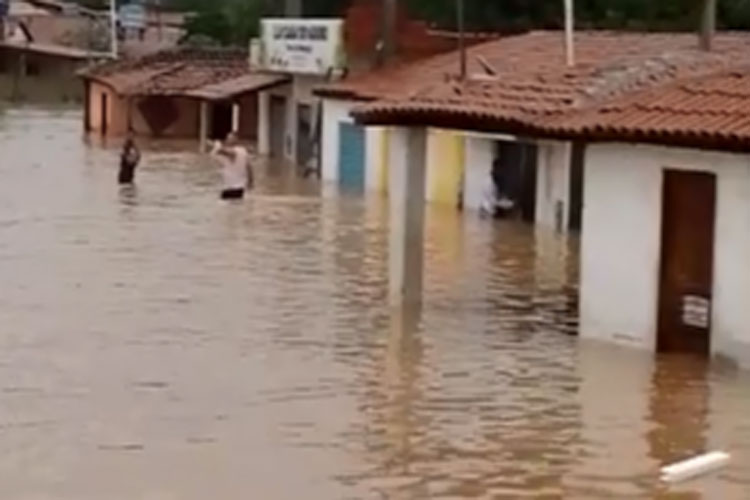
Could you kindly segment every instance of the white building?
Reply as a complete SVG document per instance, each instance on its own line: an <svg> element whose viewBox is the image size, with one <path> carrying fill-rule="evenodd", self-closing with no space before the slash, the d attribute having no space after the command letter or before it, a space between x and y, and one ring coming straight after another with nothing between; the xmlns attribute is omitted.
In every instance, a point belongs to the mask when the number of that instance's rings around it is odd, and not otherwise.
<svg viewBox="0 0 750 500"><path fill-rule="evenodd" d="M417 299L421 285L422 215L430 149L427 141L432 127L464 131L466 204L481 184L483 166L493 154L492 141L499 138L526 144L526 156L535 159L536 221L560 229L582 217L580 304L580 336L662 352L684 352L720 355L750 367L750 310L742 302L750 293L750 275L742 259L750 250L750 156L743 153L750 143L749 78L744 73L716 74L739 60L750 47L750 37L744 34L719 34L721 52L696 51L697 40L687 35L584 33L577 35L578 44L589 44L577 67L536 66L527 73L517 70L512 78L471 78L428 86L400 98L385 99L354 110L357 123L391 128L388 155L391 203L391 297L394 304ZM506 141L498 157L516 154ZM522 48L506 47L506 54L518 56ZM485 65L501 64L485 59Z"/></svg>
<svg viewBox="0 0 750 500"><path fill-rule="evenodd" d="M587 148L585 163L585 190L581 266L581 336L652 350L720 355L750 367L750 310L744 302L750 295L750 270L745 261L750 252L750 156L745 152L750 138L750 113L743 107L750 95L750 76L742 71L700 78L648 92L630 101L618 102L562 126L558 130L602 141Z"/></svg>
<svg viewBox="0 0 750 500"><path fill-rule="evenodd" d="M606 100L621 91L629 92L671 80L677 67L688 73L731 60L748 49L749 37L743 34L722 34L716 38L722 52L709 53L696 51L696 40L692 34L576 32L577 67L566 67L560 32L543 31L482 43L468 49L468 89L457 81L458 55L452 52L411 63L383 68L315 88L315 94L323 98L322 179L347 188L380 192L387 191L389 168L388 155L392 125L427 126L425 196L428 202L473 210L478 209L486 192L494 187L489 173L495 160L503 164L503 169L519 168L516 190L523 218L540 226L563 231L581 229L583 145L568 141L548 140L518 126L516 117L528 112L541 119ZM364 125L355 123L351 112L362 106L384 110L377 119ZM388 116L397 102L398 119Z"/></svg>
<svg viewBox="0 0 750 500"><path fill-rule="evenodd" d="M455 128L428 127L426 136L425 175L425 201L476 213L480 209L488 190L493 189L491 170L494 162L499 161L505 169L517 169L515 175L521 215L526 221L562 231L580 228L580 173L582 169L582 149L564 141L540 140L499 133L485 133ZM352 112L377 97L378 93L367 87L392 77L394 81L409 79L404 73L419 72L420 63L413 68L374 73L351 81L344 81L316 89L323 102L322 149L322 179L345 189L361 190L386 194L388 190L389 171L393 168L389 158L393 133L392 126L366 126L355 123ZM426 62L447 58L438 56Z"/></svg>
<svg viewBox="0 0 750 500"><path fill-rule="evenodd" d="M258 153L281 158L303 165L317 162L318 155L320 102L312 93L313 88L329 81L339 73L344 66L343 21L338 19L284 19L263 19L260 41L251 45L251 61L261 70L289 75L292 79L289 83L259 92L258 123Z"/></svg>

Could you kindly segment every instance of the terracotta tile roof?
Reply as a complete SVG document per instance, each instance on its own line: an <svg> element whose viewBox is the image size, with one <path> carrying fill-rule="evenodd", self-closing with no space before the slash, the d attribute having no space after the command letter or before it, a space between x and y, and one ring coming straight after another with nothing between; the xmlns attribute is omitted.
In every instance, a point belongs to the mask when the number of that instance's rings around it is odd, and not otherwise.
<svg viewBox="0 0 750 500"><path fill-rule="evenodd" d="M266 73L248 73L232 79L222 81L191 90L187 94L194 97L213 100L224 99L252 90L258 90L290 81L289 77L285 75Z"/></svg>
<svg viewBox="0 0 750 500"><path fill-rule="evenodd" d="M418 123L429 125L496 130L512 124L531 127L543 119L596 105L614 98L686 78L723 71L750 55L750 33L721 33L717 35L712 53L698 50L696 36L688 33L642 33L593 31L576 33L576 65L570 68L565 65L561 32L536 32L478 45L468 50L469 78L462 82L456 81L457 54L435 57L407 69L401 68L394 74L374 74L333 85L334 95L357 97L380 95L380 100L359 108L354 114L361 122L377 124Z"/></svg>
<svg viewBox="0 0 750 500"><path fill-rule="evenodd" d="M589 140L604 140L680 144L701 147L712 147L750 149L750 67L674 83L614 100L593 109L562 116L554 121L541 122L537 125L542 133L569 138L585 138Z"/></svg>
<svg viewBox="0 0 750 500"><path fill-rule="evenodd" d="M285 80L275 77L262 78L249 69L247 51L212 49L179 49L159 52L136 59L126 59L101 65L81 72L82 77L98 81L113 88L117 92L123 95L139 96L158 95L164 96L179 95L208 98L222 98L252 90L259 84L265 87Z"/></svg>

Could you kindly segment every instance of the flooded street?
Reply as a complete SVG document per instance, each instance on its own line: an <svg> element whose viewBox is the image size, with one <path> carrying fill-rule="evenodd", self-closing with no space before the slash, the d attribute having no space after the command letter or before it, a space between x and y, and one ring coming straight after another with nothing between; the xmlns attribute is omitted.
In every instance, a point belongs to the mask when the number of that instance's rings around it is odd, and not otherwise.
<svg viewBox="0 0 750 500"><path fill-rule="evenodd" d="M731 368L677 357L655 361L651 355L576 340L576 242L514 223L493 223L434 208L428 209L424 307L395 314L387 307L387 207L382 199L322 194L320 186L274 166L259 166L257 191L241 204L218 201L219 173L204 159L168 144L146 149L136 191L120 191L115 183L118 144L85 144L79 111L0 110L0 497L4 500L149 500L514 498L750 499L750 377ZM711 449L727 449L734 457L723 472L669 490L658 483L658 467Z"/></svg>

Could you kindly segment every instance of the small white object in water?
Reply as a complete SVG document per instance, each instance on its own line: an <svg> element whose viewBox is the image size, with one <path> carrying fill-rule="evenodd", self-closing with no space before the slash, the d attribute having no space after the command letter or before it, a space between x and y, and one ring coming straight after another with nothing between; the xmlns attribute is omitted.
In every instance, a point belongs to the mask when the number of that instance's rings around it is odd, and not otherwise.
<svg viewBox="0 0 750 500"><path fill-rule="evenodd" d="M686 460L678 463L663 467L661 470L661 477L662 481L671 483L683 481L714 471L727 465L731 456L727 453L719 451L715 451Z"/></svg>

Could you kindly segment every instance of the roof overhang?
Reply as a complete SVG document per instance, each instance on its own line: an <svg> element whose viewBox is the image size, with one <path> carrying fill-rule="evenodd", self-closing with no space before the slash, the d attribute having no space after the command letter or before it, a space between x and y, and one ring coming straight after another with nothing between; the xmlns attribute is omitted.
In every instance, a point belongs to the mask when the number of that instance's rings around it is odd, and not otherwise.
<svg viewBox="0 0 750 500"><path fill-rule="evenodd" d="M259 91L286 84L290 82L291 78L286 75L267 73L249 73L235 78L193 89L184 92L185 96L208 100L223 100L230 99L243 94Z"/></svg>

